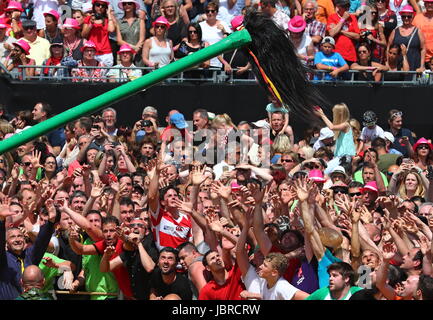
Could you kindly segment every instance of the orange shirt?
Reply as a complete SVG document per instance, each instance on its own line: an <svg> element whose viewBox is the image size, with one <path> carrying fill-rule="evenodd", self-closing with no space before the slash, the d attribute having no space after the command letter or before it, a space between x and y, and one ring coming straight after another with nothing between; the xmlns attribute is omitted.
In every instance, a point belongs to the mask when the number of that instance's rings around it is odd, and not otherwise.
<svg viewBox="0 0 433 320"><path fill-rule="evenodd" d="M320 22L327 24L328 19L331 14L335 13L335 10L334 5L332 0L317 0L318 8L316 14L316 19ZM304 6L304 5L307 0L303 0L302 2L302 6Z"/></svg>
<svg viewBox="0 0 433 320"><path fill-rule="evenodd" d="M433 17L430 19L426 17L423 13L418 13L413 20L413 24L421 30L423 34L425 39L426 55L425 60L426 62L430 61L433 56Z"/></svg>

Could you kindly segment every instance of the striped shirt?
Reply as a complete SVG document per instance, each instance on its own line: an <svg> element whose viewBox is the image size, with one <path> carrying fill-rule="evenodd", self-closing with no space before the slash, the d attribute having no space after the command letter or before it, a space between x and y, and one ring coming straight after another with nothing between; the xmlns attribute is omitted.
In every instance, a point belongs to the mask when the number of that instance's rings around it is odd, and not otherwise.
<svg viewBox="0 0 433 320"><path fill-rule="evenodd" d="M190 218L186 214L179 212L179 217L176 219L173 218L170 212L166 211L159 204L155 213L150 209L151 216L152 230L158 251L165 247L170 247L174 248L187 241L192 241L192 224Z"/></svg>

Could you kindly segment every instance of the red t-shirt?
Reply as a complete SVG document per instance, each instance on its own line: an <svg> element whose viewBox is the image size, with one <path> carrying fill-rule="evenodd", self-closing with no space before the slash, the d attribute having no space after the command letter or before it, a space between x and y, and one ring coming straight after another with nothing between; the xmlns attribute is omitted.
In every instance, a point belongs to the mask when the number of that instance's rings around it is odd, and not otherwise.
<svg viewBox="0 0 433 320"><path fill-rule="evenodd" d="M334 37L335 43L335 51L341 54L343 58L347 61L353 62L357 61L357 56L355 44L355 41L344 35L339 33ZM344 23L341 30L356 33L360 33L357 20L354 15L350 15L350 16ZM332 30L331 25L336 25L340 22L340 17L337 13L333 13L328 19L327 29L329 33L330 28Z"/></svg>
<svg viewBox="0 0 433 320"><path fill-rule="evenodd" d="M282 276L289 282L291 282L293 277L298 269L301 265L301 261L299 259L295 258L294 259L290 259L289 262L287 269L284 275ZM270 253L283 253L278 247L274 246L272 246L270 250Z"/></svg>
<svg viewBox="0 0 433 320"><path fill-rule="evenodd" d="M94 42L97 48L96 55L108 54L112 52L109 40L108 23L108 19L105 19L104 24L95 24L90 22L92 16L89 16L84 19L84 24L92 24L92 28L88 36L88 40Z"/></svg>
<svg viewBox="0 0 433 320"><path fill-rule="evenodd" d="M242 274L239 268L236 263L230 271L227 279L224 285L221 286L214 280L209 281L200 291L198 300L241 300L240 293L246 289L241 279Z"/></svg>
<svg viewBox="0 0 433 320"><path fill-rule="evenodd" d="M121 264L121 266L115 269L113 273L118 283L119 287L123 293L127 297L133 297L132 289L128 272L125 266ZM123 251L123 241L119 239L116 244L115 249L115 253L111 256L110 261L120 255ZM100 255L103 255L105 250L107 246L104 239L93 244Z"/></svg>

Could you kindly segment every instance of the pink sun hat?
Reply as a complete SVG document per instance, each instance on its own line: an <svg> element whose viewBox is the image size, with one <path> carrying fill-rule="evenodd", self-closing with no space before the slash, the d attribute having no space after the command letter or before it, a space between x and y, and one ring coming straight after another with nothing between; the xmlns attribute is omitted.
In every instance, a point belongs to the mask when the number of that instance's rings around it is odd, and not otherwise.
<svg viewBox="0 0 433 320"><path fill-rule="evenodd" d="M88 41L81 47L80 51L83 52L85 52L83 51L87 48L92 48L96 50L96 46L94 42L92 41Z"/></svg>
<svg viewBox="0 0 433 320"><path fill-rule="evenodd" d="M360 191L363 193L367 191L372 191L378 193L380 193L379 192L376 181L370 181L362 188L360 188Z"/></svg>
<svg viewBox="0 0 433 320"><path fill-rule="evenodd" d="M16 10L22 12L24 11L20 2L14 1L9 1L8 7L3 10L6 11L14 11Z"/></svg>
<svg viewBox="0 0 433 320"><path fill-rule="evenodd" d="M401 9L399 13L413 13L411 14L415 13L415 12L412 6L408 4L409 5L406 5Z"/></svg>
<svg viewBox="0 0 433 320"><path fill-rule="evenodd" d="M321 170L313 169L315 170L310 170L308 178L312 180L317 183L322 183L326 182L326 180L323 175L323 172Z"/></svg>
<svg viewBox="0 0 433 320"><path fill-rule="evenodd" d="M80 27L79 23L76 19L72 18L66 18L64 23L63 24L63 28L67 28L80 29Z"/></svg>
<svg viewBox="0 0 433 320"><path fill-rule="evenodd" d="M304 31L306 27L306 21L300 16L295 16L289 21L288 26L289 31L296 33L298 33Z"/></svg>
<svg viewBox="0 0 433 320"><path fill-rule="evenodd" d="M29 50L30 52L30 46L25 40L21 39L17 41L12 44L18 46L25 52L26 55L28 55L30 54Z"/></svg>
<svg viewBox="0 0 433 320"><path fill-rule="evenodd" d="M161 24L166 26L167 30L168 29L170 28L170 24L168 20L165 17L161 16L157 18L152 24L153 28L156 24Z"/></svg>
<svg viewBox="0 0 433 320"><path fill-rule="evenodd" d="M43 13L44 16L50 15L52 16L58 21L60 17L60 15L57 11L52 9L52 10Z"/></svg>
<svg viewBox="0 0 433 320"><path fill-rule="evenodd" d="M127 44L123 44L120 48L118 52L117 53L119 54L125 52L129 52L133 54L135 54L136 53L134 49L129 45Z"/></svg>
<svg viewBox="0 0 433 320"><path fill-rule="evenodd" d="M422 144L426 144L428 145L430 150L433 150L433 146L428 140L423 137L419 139L413 146L413 149L415 153L417 148L417 147Z"/></svg>
<svg viewBox="0 0 433 320"><path fill-rule="evenodd" d="M141 7L139 2L135 0L120 0L118 3L118 5L119 9L123 10L123 3L127 3L132 2L135 4L135 10L139 10Z"/></svg>
<svg viewBox="0 0 433 320"><path fill-rule="evenodd" d="M238 15L240 16L235 16L231 21L231 26L233 31L239 30L237 29L241 26L242 26L244 20L244 16L242 15Z"/></svg>

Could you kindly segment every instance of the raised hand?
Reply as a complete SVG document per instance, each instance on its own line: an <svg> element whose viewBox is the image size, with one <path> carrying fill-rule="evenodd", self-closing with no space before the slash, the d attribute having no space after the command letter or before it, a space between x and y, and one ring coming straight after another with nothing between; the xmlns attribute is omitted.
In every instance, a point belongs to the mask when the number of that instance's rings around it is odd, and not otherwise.
<svg viewBox="0 0 433 320"><path fill-rule="evenodd" d="M190 202L183 201L179 199L174 201L179 211L181 211L185 213L191 214L193 210L193 204Z"/></svg>
<svg viewBox="0 0 433 320"><path fill-rule="evenodd" d="M311 190L313 183L313 181L308 181L303 177L301 178L294 181L294 182L297 194L297 196L300 202L303 202L307 200L308 199L309 191Z"/></svg>
<svg viewBox="0 0 433 320"><path fill-rule="evenodd" d="M215 192L216 193L223 198L227 200L228 200L231 193L231 188L232 187L223 185L220 181L214 181L211 186L211 192Z"/></svg>
<svg viewBox="0 0 433 320"><path fill-rule="evenodd" d="M104 251L104 255L108 256L106 257L111 257L115 252L115 247L113 246L107 246L105 250Z"/></svg>
<svg viewBox="0 0 433 320"><path fill-rule="evenodd" d="M397 251L396 246L393 244L395 243L385 243L382 248L382 256L384 261L388 261L392 259L396 253Z"/></svg>
<svg viewBox="0 0 433 320"><path fill-rule="evenodd" d="M30 161L33 167L34 168L36 169L43 166L40 164L41 152L37 150L33 150L30 159Z"/></svg>
<svg viewBox="0 0 433 320"><path fill-rule="evenodd" d="M53 261L51 257L43 257L42 263L46 266L52 268L56 268L57 270L58 266L54 261Z"/></svg>
<svg viewBox="0 0 433 320"><path fill-rule="evenodd" d="M207 178L205 175L205 166L195 165L193 165L192 169L191 178L193 185L198 186L202 184Z"/></svg>

